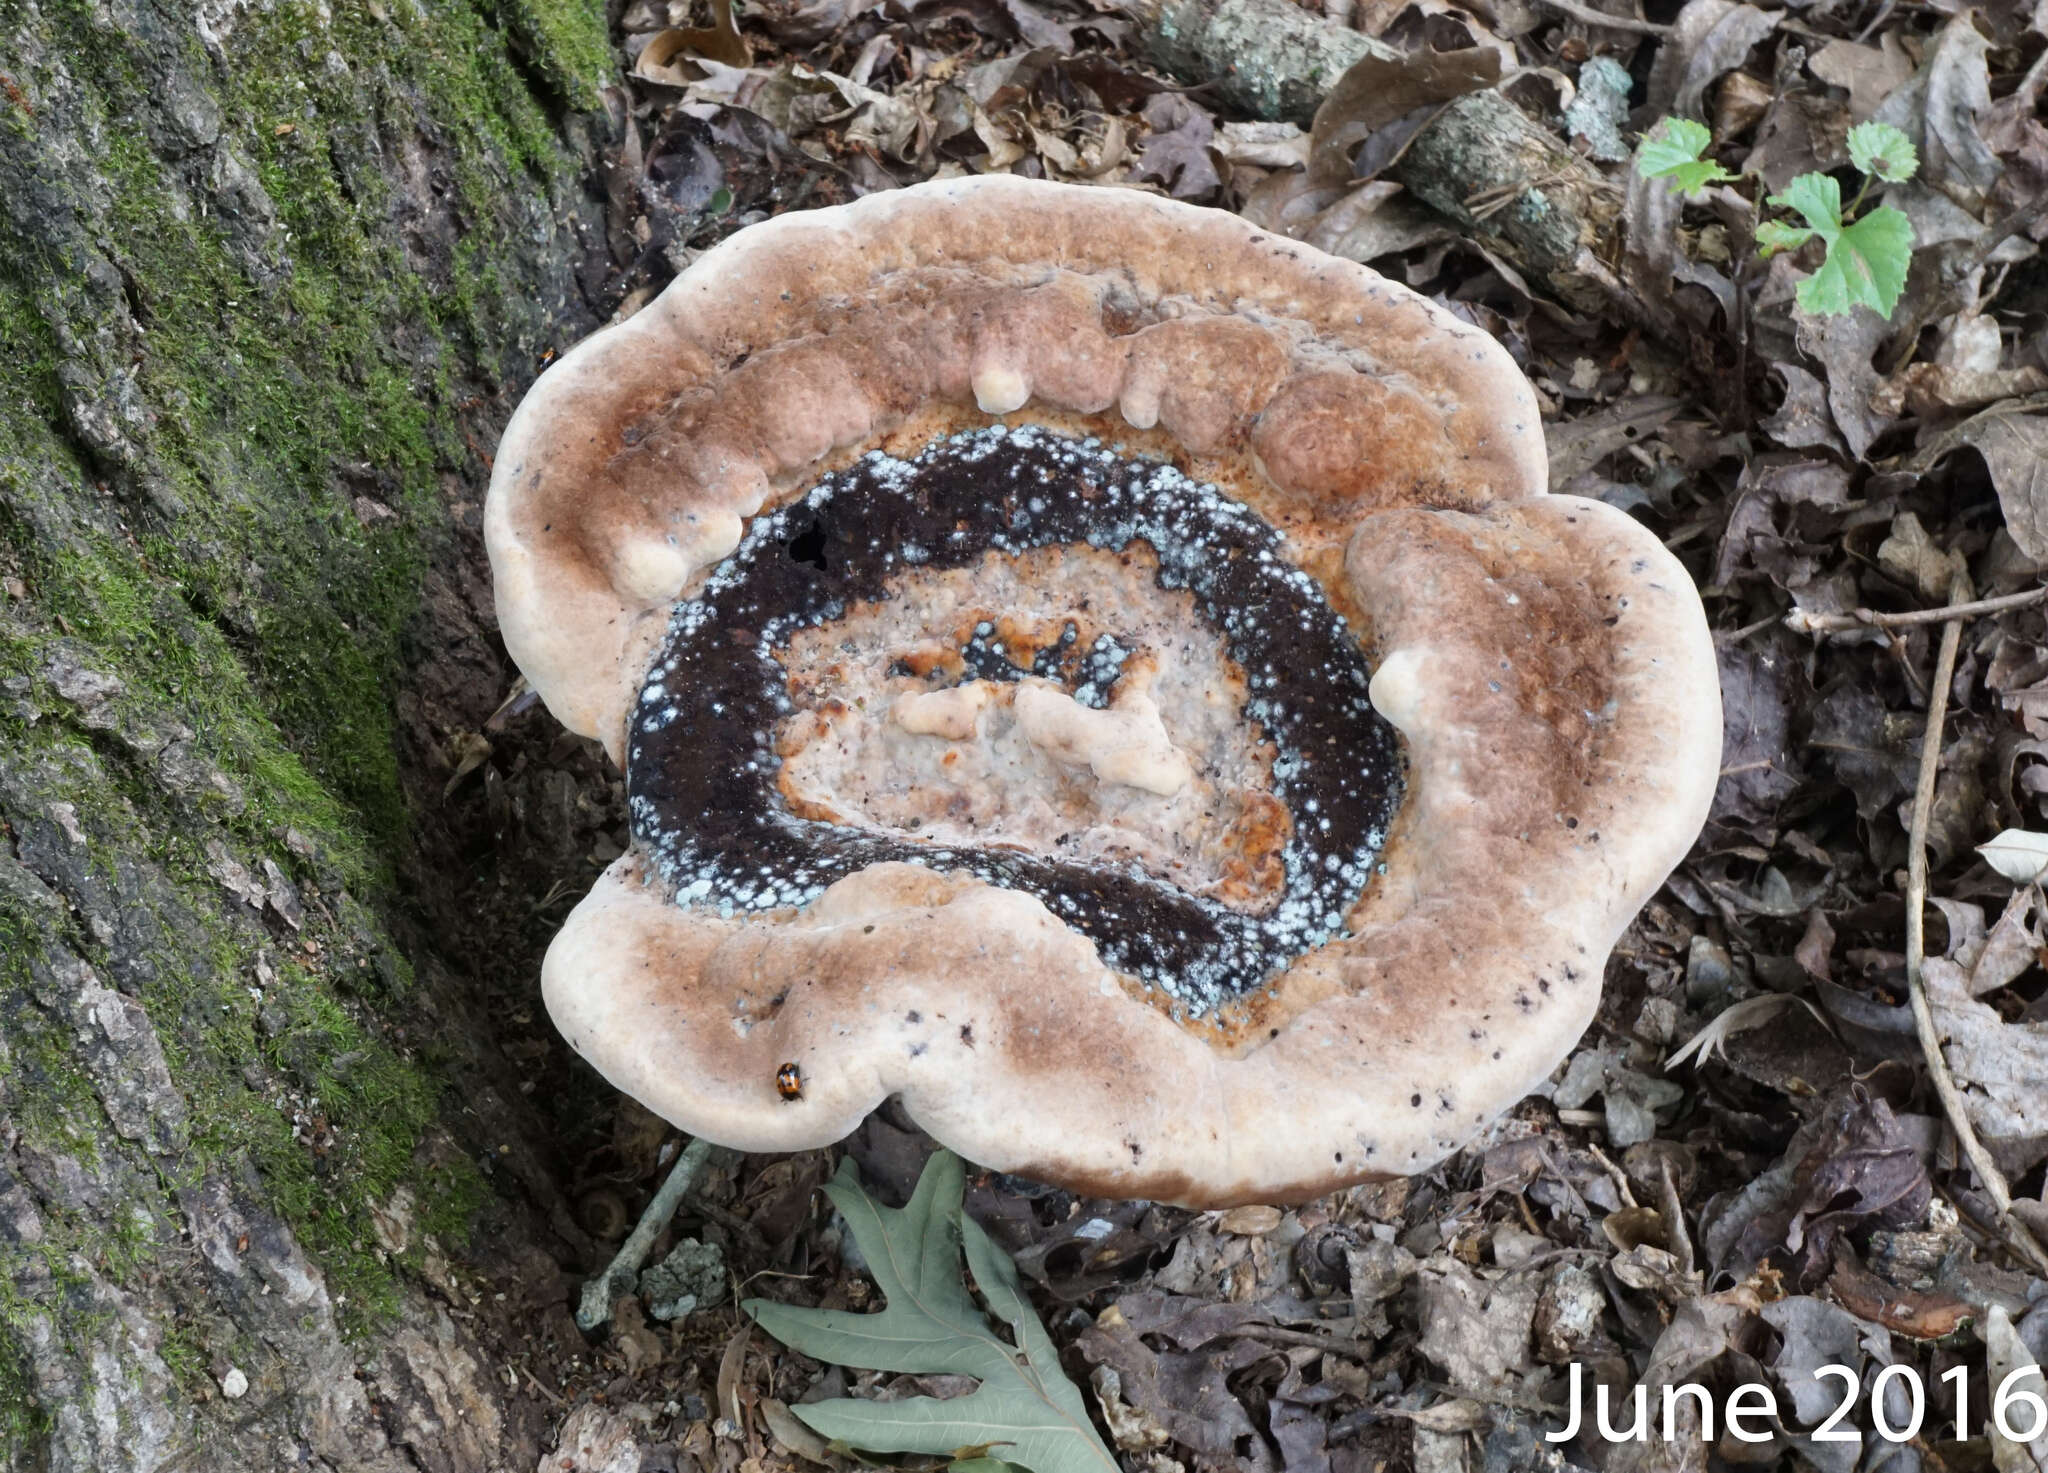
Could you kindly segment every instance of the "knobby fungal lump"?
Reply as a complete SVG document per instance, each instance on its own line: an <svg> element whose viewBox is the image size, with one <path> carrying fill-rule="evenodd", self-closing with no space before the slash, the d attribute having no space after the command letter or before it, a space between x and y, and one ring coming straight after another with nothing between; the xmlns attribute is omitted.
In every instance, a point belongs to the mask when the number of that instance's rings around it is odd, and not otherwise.
<svg viewBox="0 0 2048 1473"><path fill-rule="evenodd" d="M1127 191L992 177L930 184L754 225L707 254L650 306L564 355L519 407L499 451L486 519L504 639L531 684L568 727L601 740L627 773L632 842L566 922L543 967L547 1006L571 1043L615 1084L688 1131L743 1150L791 1150L835 1141L890 1094L930 1133L976 1161L1095 1193L1209 1205L1295 1199L1437 1163L1551 1072L1593 1016L1609 949L1702 826L1716 777L1721 732L1715 665L1697 592L1652 534L1608 505L1545 493L1545 453L1533 392L1499 344L1405 288L1227 215Z"/></svg>

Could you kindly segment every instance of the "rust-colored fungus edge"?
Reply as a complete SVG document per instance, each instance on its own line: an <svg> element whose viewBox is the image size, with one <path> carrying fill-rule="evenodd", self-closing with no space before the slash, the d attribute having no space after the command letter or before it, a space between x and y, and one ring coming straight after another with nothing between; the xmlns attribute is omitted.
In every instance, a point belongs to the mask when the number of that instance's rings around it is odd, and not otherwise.
<svg viewBox="0 0 2048 1473"><path fill-rule="evenodd" d="M1109 432L1222 485L1271 521L1372 646L1374 705L1403 732L1408 788L1381 876L1346 918L1350 936L1305 955L1224 1028L1187 1029L1131 994L1084 939L1028 895L909 865L876 865L833 886L810 908L731 920L671 903L630 852L603 876L550 948L542 984L557 1026L611 1082L687 1130L744 1150L792 1150L837 1140L891 1093L926 1130L973 1160L1095 1193L1206 1205L1302 1199L1363 1180L1424 1170L1468 1140L1552 1070L1591 1020L1611 945L1698 835L1717 778L1721 715L1712 645L1691 579L1648 530L1603 503L1544 495L1545 455L1533 392L1499 344L1406 289L1234 217L1127 191L991 177L920 186L759 224L711 251L643 312L565 354L522 404L502 440L485 520L502 628L513 657L557 717L620 753L635 691L671 611L737 543L745 521L859 451L998 416ZM779 1098L780 1063L802 1066L803 1098Z"/></svg>

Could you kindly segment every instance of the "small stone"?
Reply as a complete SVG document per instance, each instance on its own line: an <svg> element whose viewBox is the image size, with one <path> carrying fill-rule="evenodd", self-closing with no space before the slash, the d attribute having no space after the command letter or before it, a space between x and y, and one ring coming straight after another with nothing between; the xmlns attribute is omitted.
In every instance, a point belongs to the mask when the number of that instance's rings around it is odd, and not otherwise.
<svg viewBox="0 0 2048 1473"><path fill-rule="evenodd" d="M1672 1043L1678 1034L1683 1022L1679 1005L1674 999L1653 997L1646 999L1640 1011L1633 1031L1636 1038L1661 1048Z"/></svg>
<svg viewBox="0 0 2048 1473"><path fill-rule="evenodd" d="M1563 1365L1582 1357L1588 1344L1597 1341L1601 1333L1601 1322L1608 1305L1607 1294L1597 1274L1583 1265L1569 1263L1556 1266L1547 1274L1539 1299L1533 1325L1538 1357L1544 1364Z"/></svg>
<svg viewBox="0 0 2048 1473"><path fill-rule="evenodd" d="M555 1473L572 1469L579 1473L638 1473L647 1466L644 1446L639 1442L634 1424L622 1415L596 1403L585 1403L572 1411L559 1430L555 1447L544 1454L536 1465L537 1473Z"/></svg>
<svg viewBox="0 0 2048 1473"><path fill-rule="evenodd" d="M1686 991L1688 1004L1695 1008L1707 1007L1726 998L1737 979L1733 960L1728 950L1704 934L1692 937L1688 953Z"/></svg>
<svg viewBox="0 0 2048 1473"><path fill-rule="evenodd" d="M265 886L216 839L207 841L206 849L209 859L206 870L227 889L254 909L261 910L267 897Z"/></svg>
<svg viewBox="0 0 2048 1473"><path fill-rule="evenodd" d="M221 1377L220 1384L223 1395L229 1399L238 1399L245 1395L249 1388L249 1382L245 1373L238 1367L232 1367Z"/></svg>
<svg viewBox="0 0 2048 1473"><path fill-rule="evenodd" d="M373 1234L381 1247L392 1253L403 1253L409 1244L415 1215L415 1198L410 1188L401 1183L384 1205L370 1204L369 1212Z"/></svg>
<svg viewBox="0 0 2048 1473"><path fill-rule="evenodd" d="M639 1290L649 1315L656 1320L669 1321L681 1318L700 1306L708 1306L723 1302L726 1285L722 1250L717 1245L685 1238L658 1264L640 1274Z"/></svg>
<svg viewBox="0 0 2048 1473"><path fill-rule="evenodd" d="M260 862L267 888L266 897L269 908L294 930L302 929L304 919L304 909L297 889L274 861L266 857Z"/></svg>
<svg viewBox="0 0 2048 1473"><path fill-rule="evenodd" d="M1574 101L1564 110L1564 123L1569 136L1585 140L1592 158L1612 162L1628 159L1630 151L1620 131L1625 118L1632 79L1627 69L1611 58L1603 56L1589 59L1580 70Z"/></svg>

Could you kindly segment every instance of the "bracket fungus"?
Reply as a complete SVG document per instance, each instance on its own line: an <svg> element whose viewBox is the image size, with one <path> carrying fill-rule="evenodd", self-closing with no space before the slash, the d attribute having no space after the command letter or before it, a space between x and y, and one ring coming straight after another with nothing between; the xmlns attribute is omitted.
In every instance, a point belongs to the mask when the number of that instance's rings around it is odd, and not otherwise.
<svg viewBox="0 0 2048 1473"><path fill-rule="evenodd" d="M1229 216L1130 191L992 177L924 185L751 226L704 256L644 311L571 350L535 385L504 434L485 522L506 646L553 713L624 765L633 841L566 922L543 966L547 1006L570 1042L617 1086L688 1131L748 1151L830 1143L891 1094L932 1134L974 1160L1095 1193L1207 1205L1286 1200L1430 1167L1552 1071L1593 1017L1609 948L1698 834L1716 781L1721 731L1715 661L1696 590L1652 533L1606 504L1550 494L1534 393L1498 343L1407 289Z"/></svg>

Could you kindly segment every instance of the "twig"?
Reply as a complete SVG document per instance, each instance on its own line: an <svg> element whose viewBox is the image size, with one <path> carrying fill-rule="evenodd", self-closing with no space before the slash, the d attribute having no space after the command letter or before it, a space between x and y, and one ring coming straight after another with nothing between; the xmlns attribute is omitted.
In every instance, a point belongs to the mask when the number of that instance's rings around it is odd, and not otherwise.
<svg viewBox="0 0 2048 1473"><path fill-rule="evenodd" d="M1501 1406L1542 1416L1557 1416L1568 1410L1566 1404L1546 1402L1533 1396L1520 1395L1504 1388L1485 1388L1469 1387L1443 1382L1425 1380L1419 1383L1422 1387L1448 1397L1488 1405ZM1383 1414L1408 1418L1424 1415L1422 1411L1392 1406L1373 1408Z"/></svg>
<svg viewBox="0 0 2048 1473"><path fill-rule="evenodd" d="M1713 631L1713 639L1718 647L1732 647L1750 636L1779 623L1783 616L1774 613L1751 623L1734 629L1720 629Z"/></svg>
<svg viewBox="0 0 2048 1473"><path fill-rule="evenodd" d="M1480 190L1466 196L1463 202L1466 210L1479 220L1485 220L1518 201L1528 193L1561 184L1572 184L1580 178L1579 173L1553 172ZM1611 193L1622 193L1619 189L1599 181Z"/></svg>
<svg viewBox="0 0 2048 1473"><path fill-rule="evenodd" d="M1959 576L1953 583L1935 669L1913 803L1909 837L1905 948L1906 973L1916 1031L1938 1096L1963 1153L1998 1208L2006 1242L2039 1271L2048 1273L2048 1253L2024 1225L2011 1215L2011 1190L1976 1134L1944 1056L1923 975L1924 923L1927 883L1926 837L1936 784L1945 718L1964 617L1972 605L1954 599L1965 585Z"/></svg>
<svg viewBox="0 0 2048 1473"><path fill-rule="evenodd" d="M1234 1332L1240 1335L1272 1343L1325 1350L1353 1356L1362 1360L1370 1358L1374 1345L1370 1340L1269 1325L1244 1325Z"/></svg>
<svg viewBox="0 0 2048 1473"><path fill-rule="evenodd" d="M1894 10L1897 0L1883 0L1873 17L1857 34L1854 39L1859 44L1865 41L1873 33L1881 27ZM1765 136L1759 132L1758 137Z"/></svg>
<svg viewBox="0 0 2048 1473"><path fill-rule="evenodd" d="M689 1144L639 1222L606 1269L586 1283L575 1319L579 1327L589 1332L610 1320L614 1299L631 1289L659 1234L666 1227L713 1150L711 1142L698 1137Z"/></svg>
<svg viewBox="0 0 2048 1473"><path fill-rule="evenodd" d="M558 1407L566 1404L562 1396L536 1377L531 1368L522 1364L520 1369L529 1384L549 1398Z"/></svg>
<svg viewBox="0 0 2048 1473"><path fill-rule="evenodd" d="M765 1259L770 1251L770 1246L761 1231L745 1217L695 1195L691 1195L684 1200L691 1213L717 1225L734 1235L748 1252Z"/></svg>
<svg viewBox="0 0 2048 1473"><path fill-rule="evenodd" d="M1587 1149L1596 1159L1615 1187L1625 1207L1633 1209L1639 1206L1626 1173L1601 1150L1598 1145L1588 1142Z"/></svg>
<svg viewBox="0 0 2048 1473"><path fill-rule="evenodd" d="M1868 628L1891 628L1942 623L2025 608L2048 599L2048 585L2014 594L1954 604L1939 609L1893 612L1859 609L1843 614L1816 614L1796 609L1785 617L1786 626L1800 633L1826 633Z"/></svg>
<svg viewBox="0 0 2048 1473"><path fill-rule="evenodd" d="M1659 1173L1659 1210L1665 1221L1668 1245L1678 1260L1680 1274L1691 1274L1697 1265L1677 1186L1672 1174L1669 1156L1660 1155L1658 1159Z"/></svg>
<svg viewBox="0 0 2048 1473"><path fill-rule="evenodd" d="M1538 0L1541 4L1585 24L1638 34L1653 36L1670 35L1674 27L1628 16L1613 15L1579 4L1574 0Z"/></svg>

